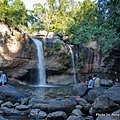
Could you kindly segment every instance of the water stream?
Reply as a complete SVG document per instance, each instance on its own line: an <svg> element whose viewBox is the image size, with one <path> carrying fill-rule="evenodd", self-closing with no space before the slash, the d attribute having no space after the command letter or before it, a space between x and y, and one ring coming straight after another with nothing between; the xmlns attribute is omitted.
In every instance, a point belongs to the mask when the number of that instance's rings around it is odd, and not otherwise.
<svg viewBox="0 0 120 120"><path fill-rule="evenodd" d="M38 59L37 70L38 68L37 79L36 77L37 81L36 85L46 85L46 74L45 69L44 56L43 51L42 42L36 39L33 39L32 37L32 39L34 42L37 48L37 55Z"/></svg>
<svg viewBox="0 0 120 120"><path fill-rule="evenodd" d="M72 49L70 45L68 45L71 55L72 65L73 78L73 79L74 89L76 85L76 74L75 65L74 54Z"/></svg>
<svg viewBox="0 0 120 120"><path fill-rule="evenodd" d="M40 86L43 87L57 87L55 86L59 87L56 85L57 86L51 85L47 85L46 82L46 76L45 69L44 56L43 51L42 42L36 39L33 39L32 37L32 39L34 42L37 48L37 52L38 62L37 66L38 70L37 76L36 80L37 78L37 83L35 85L31 85L31 86L36 87ZM73 74L73 85L75 89L76 83L76 76L75 61L74 54L71 46L69 45L67 45L69 48L71 54L72 68L71 67Z"/></svg>

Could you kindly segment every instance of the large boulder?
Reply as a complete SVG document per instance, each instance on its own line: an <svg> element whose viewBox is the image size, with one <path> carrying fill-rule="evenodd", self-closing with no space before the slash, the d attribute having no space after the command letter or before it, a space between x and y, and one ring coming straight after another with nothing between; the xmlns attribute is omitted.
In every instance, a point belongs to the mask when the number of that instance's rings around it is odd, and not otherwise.
<svg viewBox="0 0 120 120"><path fill-rule="evenodd" d="M107 97L108 96L102 95L98 97L97 97L93 104L92 103L93 113L108 113L109 111L109 113L114 111L118 109L119 108L119 104L115 103L112 99Z"/></svg>
<svg viewBox="0 0 120 120"><path fill-rule="evenodd" d="M105 114L100 114L96 115L98 116L96 120L104 120L102 119L107 120L119 120L120 118L120 109L116 111L115 111L110 114L109 113Z"/></svg>
<svg viewBox="0 0 120 120"><path fill-rule="evenodd" d="M85 100L86 99L81 98L77 98L76 100L77 104L82 106L82 110L85 111L89 110L91 106L92 105Z"/></svg>
<svg viewBox="0 0 120 120"><path fill-rule="evenodd" d="M65 100L58 101L54 101L48 104L48 110L49 112L53 112L58 110L62 111L61 110L67 113L71 113L74 108L75 110L76 104L76 102L74 102L69 99L63 99Z"/></svg>
<svg viewBox="0 0 120 120"><path fill-rule="evenodd" d="M14 87L10 85L6 84L8 85L2 86L0 86L0 97L1 95L0 99L5 100L12 98L16 100L23 98L26 98L27 96L25 94Z"/></svg>
<svg viewBox="0 0 120 120"><path fill-rule="evenodd" d="M106 90L104 87L100 87L98 88L94 88L88 92L88 94L84 97L89 103L93 103L98 96L103 95Z"/></svg>
<svg viewBox="0 0 120 120"><path fill-rule="evenodd" d="M103 95L97 97L92 105L92 110L93 114L100 113L100 114L105 113L103 114L107 113L111 113L116 110L119 109L120 105L120 94L119 89L120 91L120 86L114 86L110 88L103 93Z"/></svg>
<svg viewBox="0 0 120 120"><path fill-rule="evenodd" d="M73 94L77 96L83 94L87 88L87 85L85 83L81 83L76 85L74 90L73 93Z"/></svg>
<svg viewBox="0 0 120 120"><path fill-rule="evenodd" d="M119 104L120 106L120 94L119 89L120 91L120 86L114 86L105 91L104 95L109 98L113 100L114 102Z"/></svg>
<svg viewBox="0 0 120 120"><path fill-rule="evenodd" d="M65 112L61 111L54 111L56 112L49 113L47 117L48 120L66 120L67 118L67 114Z"/></svg>

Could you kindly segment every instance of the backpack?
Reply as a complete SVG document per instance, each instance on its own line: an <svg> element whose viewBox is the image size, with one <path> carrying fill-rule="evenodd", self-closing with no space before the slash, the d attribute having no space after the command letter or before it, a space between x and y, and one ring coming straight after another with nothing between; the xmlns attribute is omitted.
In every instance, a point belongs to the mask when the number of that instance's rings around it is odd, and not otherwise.
<svg viewBox="0 0 120 120"><path fill-rule="evenodd" d="M93 86L94 88L94 83L97 78L97 76L94 80L93 78Z"/></svg>

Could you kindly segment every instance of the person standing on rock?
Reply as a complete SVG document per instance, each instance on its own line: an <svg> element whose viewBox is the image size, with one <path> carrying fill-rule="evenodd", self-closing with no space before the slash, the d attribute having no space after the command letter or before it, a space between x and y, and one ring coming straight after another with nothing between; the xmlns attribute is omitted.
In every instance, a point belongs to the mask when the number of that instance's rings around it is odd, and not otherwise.
<svg viewBox="0 0 120 120"><path fill-rule="evenodd" d="M94 84L95 89L96 88L100 87L100 78L97 77L97 74L92 75L94 76L93 78Z"/></svg>
<svg viewBox="0 0 120 120"><path fill-rule="evenodd" d="M81 98L85 96L85 94L86 96L88 92L92 89L93 89L94 82L92 78L92 76L89 76L88 78L89 80L87 84L87 88L84 93L80 96L77 96L77 98Z"/></svg>
<svg viewBox="0 0 120 120"><path fill-rule="evenodd" d="M0 71L0 87L2 85L6 85L8 81L8 79L6 75L3 71Z"/></svg>

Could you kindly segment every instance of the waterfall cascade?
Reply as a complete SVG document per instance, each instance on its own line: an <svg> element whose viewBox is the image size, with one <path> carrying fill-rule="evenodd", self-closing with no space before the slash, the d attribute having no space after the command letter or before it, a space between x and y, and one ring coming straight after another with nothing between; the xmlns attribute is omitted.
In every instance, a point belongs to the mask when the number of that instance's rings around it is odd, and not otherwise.
<svg viewBox="0 0 120 120"><path fill-rule="evenodd" d="M46 76L45 69L44 58L43 51L42 42L36 39L32 38L32 39L34 42L37 48L38 64L37 66L38 70L37 76L36 80L37 78L37 83L35 84L40 85L45 85L46 83Z"/></svg>
<svg viewBox="0 0 120 120"><path fill-rule="evenodd" d="M73 73L73 78L74 82L73 80L74 83L74 87L76 84L76 74L75 65L74 54L72 49L70 45L68 45L71 55L72 65L72 70L74 74Z"/></svg>

